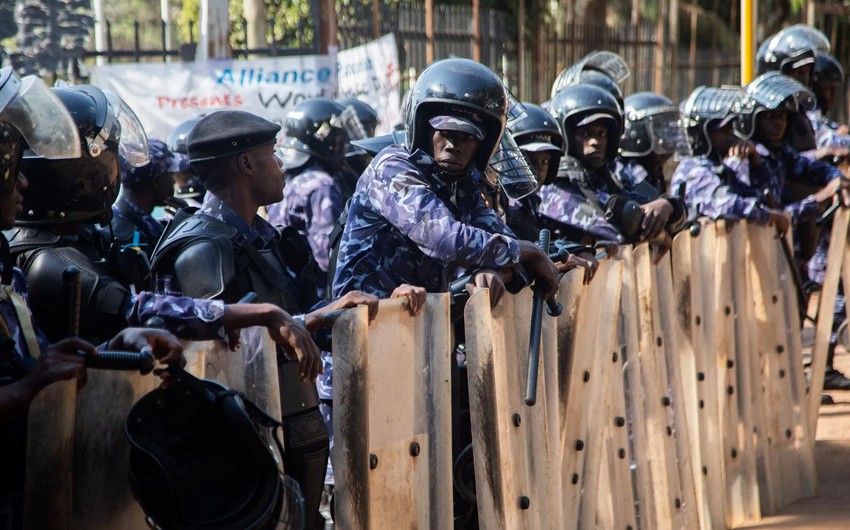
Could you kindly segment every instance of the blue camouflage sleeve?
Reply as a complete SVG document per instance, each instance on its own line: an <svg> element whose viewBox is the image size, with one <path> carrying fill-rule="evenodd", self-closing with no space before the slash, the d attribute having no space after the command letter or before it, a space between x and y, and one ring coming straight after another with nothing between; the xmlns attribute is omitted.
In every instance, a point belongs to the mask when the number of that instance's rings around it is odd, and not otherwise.
<svg viewBox="0 0 850 530"><path fill-rule="evenodd" d="M398 163L398 167L386 168L377 175L367 191L368 200L374 210L382 213L386 220L412 241L427 256L451 264L468 267L488 267L499 268L519 262L519 243L514 239L501 233L492 233L485 229L462 223L455 219L448 207L436 196L413 165Z"/></svg>
<svg viewBox="0 0 850 530"><path fill-rule="evenodd" d="M132 326L143 326L151 317L161 317L165 323L165 328L182 340L227 340L223 322L225 305L223 301L217 300L206 300L167 295L161 295L150 292L140 292L126 315L128 323Z"/></svg>
<svg viewBox="0 0 850 530"><path fill-rule="evenodd" d="M834 166L826 163L808 158L799 153L793 153L793 175L806 182L821 186L825 186L834 179L843 177L840 170ZM813 196L809 196L801 200L784 204L784 211L790 213L793 222L801 222L810 221L820 215L820 206Z"/></svg>
<svg viewBox="0 0 850 530"><path fill-rule="evenodd" d="M316 262L323 271L327 271L329 263L329 236L335 225L336 221L344 207L344 198L335 186L321 186L311 193L309 199L313 217L307 229L307 237Z"/></svg>
<svg viewBox="0 0 850 530"><path fill-rule="evenodd" d="M759 224L766 224L770 216L757 197L743 195L723 180L707 161L696 159L688 159L681 162L671 181L671 187L677 188L681 182L685 182L685 193L686 201L691 208L698 208L700 214L716 220L721 217L745 218ZM741 187L749 180L749 164L745 162L740 164L729 160L727 167L735 172L736 178Z"/></svg>

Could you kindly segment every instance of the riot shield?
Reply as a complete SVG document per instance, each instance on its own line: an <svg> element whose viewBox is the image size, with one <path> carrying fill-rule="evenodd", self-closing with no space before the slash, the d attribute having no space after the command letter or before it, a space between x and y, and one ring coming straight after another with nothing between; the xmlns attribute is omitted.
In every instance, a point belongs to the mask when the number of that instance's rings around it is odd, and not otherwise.
<svg viewBox="0 0 850 530"><path fill-rule="evenodd" d="M335 394L333 463L335 474L336 523L342 528L359 529L412 528L438 530L452 527L450 364L449 300L446 294L429 294L425 305L417 316L413 318L401 299L381 300L377 318L370 324L365 306L345 312L335 323L333 331Z"/></svg>

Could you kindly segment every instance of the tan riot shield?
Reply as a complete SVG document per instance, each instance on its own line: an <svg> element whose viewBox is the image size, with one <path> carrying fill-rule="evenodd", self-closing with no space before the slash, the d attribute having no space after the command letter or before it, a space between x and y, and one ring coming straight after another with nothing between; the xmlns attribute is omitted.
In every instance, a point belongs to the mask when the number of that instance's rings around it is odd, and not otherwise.
<svg viewBox="0 0 850 530"><path fill-rule="evenodd" d="M804 426L801 403L793 401L799 384L791 377L803 375L798 371L792 374L790 364L803 362L799 357L792 357L792 352L801 350L789 345L785 326L799 327L799 321L785 322L785 306L795 306L797 299L787 299L781 285L783 276L788 279L790 270L779 245L775 230L769 227L749 226L750 259L749 265L753 339L750 354L753 377L755 430L762 512L770 513L805 496L811 496L814 477L804 463L795 435L802 438Z"/></svg>
<svg viewBox="0 0 850 530"><path fill-rule="evenodd" d="M481 529L556 528L559 522L554 518L551 482L553 469L549 457L545 376L538 377L537 403L531 407L524 403L527 381L532 295L531 289L526 289L515 295L506 295L491 312L489 292L480 290L471 296L464 310L468 360L469 395L479 522ZM545 354L545 349L554 347L555 319L544 314L540 360L541 365L550 354ZM544 365L538 372L543 374L550 368Z"/></svg>
<svg viewBox="0 0 850 530"><path fill-rule="evenodd" d="M636 246L634 253L635 290L637 298L637 317L639 336L639 357L640 369L639 384L643 392L643 402L635 402L635 407L642 407L646 431L648 462L644 462L644 477L652 477L652 499L656 513L655 528L686 528L681 482L676 461L676 449L673 437L675 424L671 408L673 398L671 394L666 362L665 336L661 316L649 246L644 244Z"/></svg>
<svg viewBox="0 0 850 530"><path fill-rule="evenodd" d="M715 396L716 380L713 359L706 364L707 357L714 354L707 343L704 297L712 298L713 281L714 223L701 227L699 235L694 237L687 231L676 235L671 253L673 269L673 296L676 303L676 322L679 333L679 355L673 355L679 361L677 370L685 393L685 413L687 417L690 443L689 460L693 470L696 499L699 512L700 528L706 530L725 529L720 461L721 455L716 399L707 399ZM705 263L701 257L702 247L709 247L712 260Z"/></svg>
<svg viewBox="0 0 850 530"><path fill-rule="evenodd" d="M720 423L723 435L726 505L726 520L728 526L733 527L760 519L759 498L752 433L751 382L749 364L751 311L748 302L746 223L742 221L733 223L720 221L717 223L715 253L715 352L717 364L718 384L717 394L720 407Z"/></svg>
<svg viewBox="0 0 850 530"><path fill-rule="evenodd" d="M76 405L76 380L53 383L40 391L35 397L29 408L28 423L26 476L24 506L24 528L28 530L66 530L70 526L72 503L75 409Z"/></svg>
<svg viewBox="0 0 850 530"><path fill-rule="evenodd" d="M703 493L701 475L699 428L697 414L698 409L695 389L696 375L694 356L689 341L685 340L684 321L688 320L687 303L676 296L672 274L671 256L668 251L654 267L654 291L658 301L659 318L663 335L658 351L663 353L671 396L671 409L673 420L673 434L681 495L680 501L684 528L697 528L701 526Z"/></svg>
<svg viewBox="0 0 850 530"><path fill-rule="evenodd" d="M73 490L73 508L70 529L117 528L131 530L148 528L142 511L131 495L128 479L129 444L124 435L124 423L130 409L137 400L159 384L159 379L152 375L142 376L134 373L104 370L88 370L88 383L77 398L73 470ZM184 343L184 352L187 358L187 370L199 377L216 380L247 395L253 402L276 418L280 418L280 401L277 380L277 363L274 345L264 327L243 329L240 349L232 353L224 342L214 341Z"/></svg>
<svg viewBox="0 0 850 530"><path fill-rule="evenodd" d="M373 530L412 528L438 530L451 528L452 522L450 354L449 300L447 294L429 294L424 308L413 318L400 299L381 301L377 319L369 324L366 307L350 309L338 319L333 328L334 372L334 446L332 452L335 476L336 523L342 529Z"/></svg>
<svg viewBox="0 0 850 530"><path fill-rule="evenodd" d="M809 424L810 443L814 445L817 429L817 421L821 400L826 360L833 320L834 306L840 277L844 268L844 277L850 280L850 247L847 243L848 225L850 218L850 209L840 208L834 213L825 277L819 296L814 348L812 352L811 372L807 408L807 420Z"/></svg>
<svg viewBox="0 0 850 530"><path fill-rule="evenodd" d="M558 399L557 416L549 419L549 429L557 431L557 436L549 436L555 445L551 446L553 472L560 482L560 501L555 504L562 514L558 528L623 527L635 527L633 493L631 486L629 447L625 422L625 407L622 389L622 359L614 341L617 325L622 266L618 261L602 261L590 286L581 286L582 271L574 271L567 274L561 284L560 299L566 308L558 320L557 363L550 362L547 355L547 396ZM557 381L557 393L550 387L550 381Z"/></svg>

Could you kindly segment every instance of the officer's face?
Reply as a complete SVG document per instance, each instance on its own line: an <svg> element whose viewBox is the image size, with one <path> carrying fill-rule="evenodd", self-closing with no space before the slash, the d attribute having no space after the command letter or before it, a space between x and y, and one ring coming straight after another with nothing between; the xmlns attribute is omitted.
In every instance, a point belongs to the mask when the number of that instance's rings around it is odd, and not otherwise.
<svg viewBox="0 0 850 530"><path fill-rule="evenodd" d="M6 230L11 229L14 225L17 214L23 210L23 197L22 193L28 186L28 181L22 173L17 173L17 177L13 176L9 178L15 179L14 183L8 195L0 199L0 229Z"/></svg>
<svg viewBox="0 0 850 530"><path fill-rule="evenodd" d="M577 128L574 134L574 140L578 148L577 151L583 162L588 165L591 169L598 169L604 165L608 139L608 129L602 121L596 121Z"/></svg>
<svg viewBox="0 0 850 530"><path fill-rule="evenodd" d="M155 176L153 180L153 184L156 202L158 204L164 204L165 200L173 196L174 191L175 173L171 172L166 172Z"/></svg>
<svg viewBox="0 0 850 530"><path fill-rule="evenodd" d="M730 122L721 127L709 131L709 136L713 150L722 157L727 156L730 148L736 143L737 139L734 133L733 123L731 120Z"/></svg>
<svg viewBox="0 0 850 530"><path fill-rule="evenodd" d="M528 159L530 164L536 173L539 186L545 185L550 166L553 162L553 151L540 151L536 152L524 153Z"/></svg>
<svg viewBox="0 0 850 530"><path fill-rule="evenodd" d="M756 118L756 136L759 141L769 148L774 149L782 145L785 132L788 125L788 115L786 111L782 110L767 110L758 114Z"/></svg>
<svg viewBox="0 0 850 530"><path fill-rule="evenodd" d="M256 189L258 193L257 199L260 205L266 205L278 202L283 199L284 176L281 159L276 156L273 143L265 146L258 148L248 153L252 158L252 163L254 167L254 175L256 179Z"/></svg>
<svg viewBox="0 0 850 530"><path fill-rule="evenodd" d="M442 169L451 173L460 173L466 170L475 156L478 147L480 143L477 139L469 135L459 131L444 131L436 130L433 135L433 148L434 158L437 163Z"/></svg>
<svg viewBox="0 0 850 530"><path fill-rule="evenodd" d="M840 84L833 82L822 82L817 85L818 93L818 105L824 112L828 112L833 107L839 85Z"/></svg>
<svg viewBox="0 0 850 530"><path fill-rule="evenodd" d="M802 84L806 87L810 86L812 76L813 68L813 64L808 64L791 69L785 74L793 78Z"/></svg>

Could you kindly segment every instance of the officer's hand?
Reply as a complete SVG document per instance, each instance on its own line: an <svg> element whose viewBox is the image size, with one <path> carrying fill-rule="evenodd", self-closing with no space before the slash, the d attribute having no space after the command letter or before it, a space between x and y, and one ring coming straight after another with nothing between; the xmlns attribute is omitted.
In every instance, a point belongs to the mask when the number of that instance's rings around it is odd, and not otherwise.
<svg viewBox="0 0 850 530"><path fill-rule="evenodd" d="M499 301L504 295L506 291L505 285L501 273L491 269L482 269L474 274L471 284L467 284L467 289L472 295L472 287L484 288L488 288L490 292L491 309L495 308Z"/></svg>
<svg viewBox="0 0 850 530"><path fill-rule="evenodd" d="M836 129L836 133L839 135L850 135L850 128L847 124L842 124Z"/></svg>
<svg viewBox="0 0 850 530"><path fill-rule="evenodd" d="M824 146L816 150L814 156L816 160L822 160L831 161L835 159L847 158L850 154L850 150L846 147L836 146Z"/></svg>
<svg viewBox="0 0 850 530"><path fill-rule="evenodd" d="M520 260L522 264L532 272L539 282L541 280L546 287L546 299L550 299L554 300L557 294L559 286L557 276L558 272L557 268L549 256L540 249L533 242L518 240L520 251Z"/></svg>
<svg viewBox="0 0 850 530"><path fill-rule="evenodd" d="M656 238L662 232L674 210L670 202L663 198L659 198L648 203L641 205L640 207L644 215L641 226L642 228L640 239L644 241Z"/></svg>
<svg viewBox="0 0 850 530"><path fill-rule="evenodd" d="M86 379L85 357L77 352L83 352L87 355L97 355L96 348L87 342L76 337L71 337L50 345L39 357L32 368L24 379L31 390L33 396L44 387L55 382L77 378L77 389L84 387Z"/></svg>
<svg viewBox="0 0 850 530"><path fill-rule="evenodd" d="M408 284L405 283L397 287L390 296L390 298L406 298L408 301L408 308L413 316L417 315L425 303L427 293L425 288Z"/></svg>
<svg viewBox="0 0 850 530"><path fill-rule="evenodd" d="M176 337L166 330L150 328L128 328L123 330L109 341L106 349L113 350L136 351L148 350L161 364L176 365L182 367L186 364L182 346ZM167 380L166 372L159 370L154 372Z"/></svg>
<svg viewBox="0 0 850 530"><path fill-rule="evenodd" d="M774 226L779 234L784 235L790 227L790 217L783 211L770 209L769 212L769 225Z"/></svg>
<svg viewBox="0 0 850 530"><path fill-rule="evenodd" d="M728 156L737 158L742 161L746 159L749 161L751 167L759 167L761 164L761 158L757 151L754 142L741 140L733 144L729 149Z"/></svg>
<svg viewBox="0 0 850 530"><path fill-rule="evenodd" d="M658 265L667 252L672 248L673 241L671 236L667 232L663 232L658 236L650 241L651 251L651 257L653 265Z"/></svg>
<svg viewBox="0 0 850 530"><path fill-rule="evenodd" d="M266 325L270 336L274 342L280 346L286 356L291 360L299 362L299 374L302 380L316 381L318 374L323 373L323 368L319 349L313 340L308 330L283 310L275 307L269 316L269 320Z"/></svg>
<svg viewBox="0 0 850 530"><path fill-rule="evenodd" d="M565 272L579 268L585 269L584 270L583 284L589 284L597 271L599 263L591 253L586 252L579 254L570 254L566 262L564 263L556 263L559 272Z"/></svg>
<svg viewBox="0 0 850 530"><path fill-rule="evenodd" d="M618 255L620 246L616 241L599 240L594 245L595 249L604 251L608 258L614 258Z"/></svg>
<svg viewBox="0 0 850 530"><path fill-rule="evenodd" d="M368 307L369 321L373 321L377 314L379 300L376 296L357 291L350 291L324 308L325 312L335 310L352 308L360 305L364 305Z"/></svg>
<svg viewBox="0 0 850 530"><path fill-rule="evenodd" d="M850 180L842 177L840 178L836 178L832 180L825 186L813 195L813 196L817 202L826 202L832 199L837 192L841 191L843 200L847 193L847 190L850 189ZM844 205L849 205L850 203L845 202Z"/></svg>

